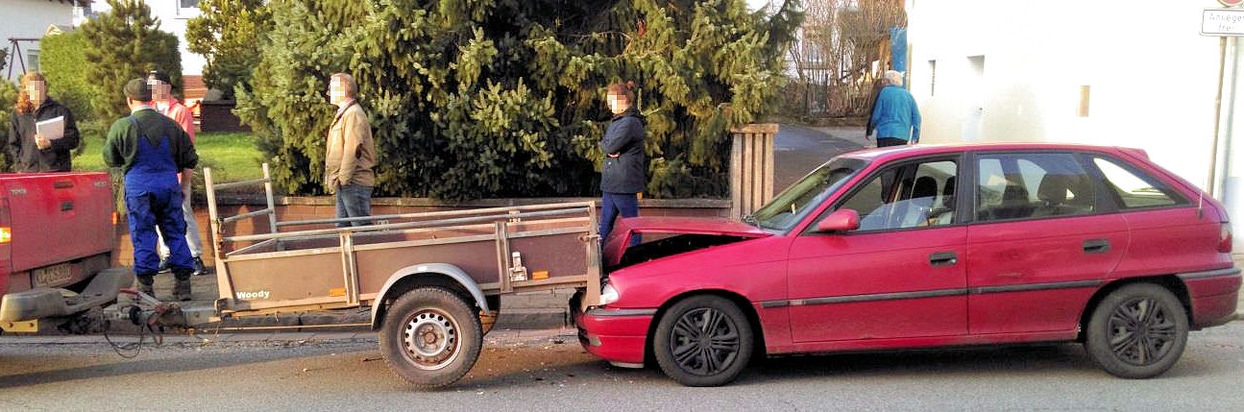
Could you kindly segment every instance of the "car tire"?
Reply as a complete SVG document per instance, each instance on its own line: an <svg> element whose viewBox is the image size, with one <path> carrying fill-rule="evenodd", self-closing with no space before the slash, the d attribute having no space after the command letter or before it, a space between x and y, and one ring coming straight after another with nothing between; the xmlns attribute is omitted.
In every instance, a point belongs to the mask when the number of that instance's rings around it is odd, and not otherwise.
<svg viewBox="0 0 1244 412"><path fill-rule="evenodd" d="M660 319L652 343L652 350L659 366L667 376L686 386L719 386L733 381L748 364L753 352L753 333L747 317L734 303L721 297L709 295L699 295L681 301L672 306Z"/></svg>
<svg viewBox="0 0 1244 412"><path fill-rule="evenodd" d="M1122 378L1135 379L1151 378L1167 371L1180 357L1186 345L1189 323L1186 311L1180 301L1166 288L1153 284L1142 283L1127 285L1111 293L1094 309L1087 327L1085 346L1087 352L1098 365L1109 373Z"/></svg>
<svg viewBox="0 0 1244 412"><path fill-rule="evenodd" d="M425 287L410 291L401 296L388 310L379 335L379 346L385 362L397 376L419 388L437 388L453 384L471 369L479 356L482 344L481 322L475 311L460 297L448 290L432 287Z"/></svg>

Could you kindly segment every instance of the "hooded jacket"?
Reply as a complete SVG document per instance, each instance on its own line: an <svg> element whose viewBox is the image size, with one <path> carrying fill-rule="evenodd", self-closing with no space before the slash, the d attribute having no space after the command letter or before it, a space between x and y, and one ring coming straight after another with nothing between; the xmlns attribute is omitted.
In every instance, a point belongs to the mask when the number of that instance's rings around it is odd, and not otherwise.
<svg viewBox="0 0 1244 412"><path fill-rule="evenodd" d="M606 193L638 193L644 191L645 183L644 122L642 116L632 109L614 117L609 125L601 142L601 148L605 155L602 173L601 190ZM608 156L619 153L618 157Z"/></svg>

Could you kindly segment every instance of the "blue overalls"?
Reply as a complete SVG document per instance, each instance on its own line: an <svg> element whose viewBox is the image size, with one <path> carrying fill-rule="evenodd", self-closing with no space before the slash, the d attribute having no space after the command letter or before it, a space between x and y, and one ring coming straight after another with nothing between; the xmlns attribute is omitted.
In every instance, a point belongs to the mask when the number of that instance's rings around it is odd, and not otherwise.
<svg viewBox="0 0 1244 412"><path fill-rule="evenodd" d="M179 171L171 152L168 136L161 136L157 147L153 145L139 126L135 118L131 116L129 121L139 134L138 147L135 159L125 175L125 195L129 226L134 252L134 270L139 276L157 274L160 259L156 251L158 239L155 229L156 224L164 234L184 234L186 225L182 214L182 192L177 175ZM187 278L193 270L193 262L184 235L171 235L164 238L166 245L170 250L169 262L177 279Z"/></svg>

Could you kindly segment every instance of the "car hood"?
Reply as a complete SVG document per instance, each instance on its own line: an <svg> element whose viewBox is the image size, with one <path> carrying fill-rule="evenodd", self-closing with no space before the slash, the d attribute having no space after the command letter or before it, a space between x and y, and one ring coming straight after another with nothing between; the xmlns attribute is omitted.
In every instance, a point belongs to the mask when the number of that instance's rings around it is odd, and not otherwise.
<svg viewBox="0 0 1244 412"><path fill-rule="evenodd" d="M617 266L628 249L629 240L636 234L680 235L689 234L749 239L770 236L771 234L756 227L732 220L723 218L659 217L637 217L619 220L608 238L604 240L602 251L604 263L607 267Z"/></svg>

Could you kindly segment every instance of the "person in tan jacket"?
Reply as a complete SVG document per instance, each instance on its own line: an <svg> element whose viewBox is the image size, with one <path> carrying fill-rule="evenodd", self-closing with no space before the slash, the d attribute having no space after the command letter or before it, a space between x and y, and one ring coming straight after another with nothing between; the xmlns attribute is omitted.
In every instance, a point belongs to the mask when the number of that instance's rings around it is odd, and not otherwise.
<svg viewBox="0 0 1244 412"><path fill-rule="evenodd" d="M330 103L339 106L327 136L324 183L329 192L335 194L337 219L357 218L370 216L370 200L375 181L374 167L376 163L375 148L367 115L357 103L358 86L353 77L345 73L336 73L330 76L329 97ZM370 225L371 221L367 219L354 219L337 222L338 227Z"/></svg>

